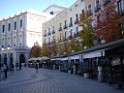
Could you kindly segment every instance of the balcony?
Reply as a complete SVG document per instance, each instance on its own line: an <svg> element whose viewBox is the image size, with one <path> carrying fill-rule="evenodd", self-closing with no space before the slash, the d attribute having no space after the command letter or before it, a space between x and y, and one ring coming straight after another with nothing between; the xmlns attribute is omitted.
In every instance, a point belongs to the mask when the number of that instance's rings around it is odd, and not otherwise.
<svg viewBox="0 0 124 93"><path fill-rule="evenodd" d="M75 22L76 25L78 23L78 19L76 19Z"/></svg>
<svg viewBox="0 0 124 93"><path fill-rule="evenodd" d="M52 33L53 35L55 32L55 30L53 30Z"/></svg>
<svg viewBox="0 0 124 93"><path fill-rule="evenodd" d="M95 12L97 12L101 9L101 5L99 4L97 4L95 8Z"/></svg>
<svg viewBox="0 0 124 93"><path fill-rule="evenodd" d="M73 26L73 24L71 23L69 23L69 27Z"/></svg>
<svg viewBox="0 0 124 93"><path fill-rule="evenodd" d="M62 31L62 27L60 27L59 26L58 31Z"/></svg>
<svg viewBox="0 0 124 93"><path fill-rule="evenodd" d="M67 25L64 25L64 29L68 28L67 27Z"/></svg>
<svg viewBox="0 0 124 93"><path fill-rule="evenodd" d="M104 6L108 4L108 3L112 1L110 0L103 0L103 4Z"/></svg>

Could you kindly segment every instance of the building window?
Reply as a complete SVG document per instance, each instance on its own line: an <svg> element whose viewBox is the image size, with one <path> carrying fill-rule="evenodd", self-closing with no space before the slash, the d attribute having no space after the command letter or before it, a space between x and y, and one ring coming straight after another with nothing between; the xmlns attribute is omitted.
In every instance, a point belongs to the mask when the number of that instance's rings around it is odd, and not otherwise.
<svg viewBox="0 0 124 93"><path fill-rule="evenodd" d="M4 45L2 45L2 48L4 48Z"/></svg>
<svg viewBox="0 0 124 93"><path fill-rule="evenodd" d="M64 29L68 28L67 27L67 20L65 20L64 23Z"/></svg>
<svg viewBox="0 0 124 93"><path fill-rule="evenodd" d="M78 14L76 14L76 17L75 24L79 23L78 22Z"/></svg>
<svg viewBox="0 0 124 93"><path fill-rule="evenodd" d="M67 20L66 19L64 23L66 27L67 24Z"/></svg>
<svg viewBox="0 0 124 93"><path fill-rule="evenodd" d="M76 30L76 35L78 35L78 33L79 27L77 25Z"/></svg>
<svg viewBox="0 0 124 93"><path fill-rule="evenodd" d="M101 8L101 6L99 0L96 0L96 3L95 12L99 11Z"/></svg>
<svg viewBox="0 0 124 93"><path fill-rule="evenodd" d="M54 12L52 11L49 13L52 15L54 15Z"/></svg>
<svg viewBox="0 0 124 93"><path fill-rule="evenodd" d="M52 28L52 32L54 35L55 31L55 26L53 26Z"/></svg>
<svg viewBox="0 0 124 93"><path fill-rule="evenodd" d="M122 5L122 0L119 0L117 3L117 9L120 14L124 13L123 12Z"/></svg>
<svg viewBox="0 0 124 93"><path fill-rule="evenodd" d="M60 22L59 27L59 29L57 30L61 31L62 29L62 24Z"/></svg>
<svg viewBox="0 0 124 93"><path fill-rule="evenodd" d="M48 39L48 43L50 44L50 36Z"/></svg>
<svg viewBox="0 0 124 93"><path fill-rule="evenodd" d="M22 26L22 20L20 20L20 29Z"/></svg>
<svg viewBox="0 0 124 93"><path fill-rule="evenodd" d="M72 39L72 35L73 37L72 33L72 29L71 28L70 33L69 39Z"/></svg>
<svg viewBox="0 0 124 93"><path fill-rule="evenodd" d="M10 45L8 45L8 48L10 48Z"/></svg>
<svg viewBox="0 0 124 93"><path fill-rule="evenodd" d="M67 31L65 31L65 39L67 39Z"/></svg>
<svg viewBox="0 0 124 93"><path fill-rule="evenodd" d="M50 35L50 33L51 29L49 27L48 31L48 35Z"/></svg>
<svg viewBox="0 0 124 93"><path fill-rule="evenodd" d="M88 14L89 16L92 15L92 11L91 4L89 4L88 7Z"/></svg>
<svg viewBox="0 0 124 93"><path fill-rule="evenodd" d="M6 32L5 31L5 25L2 25L2 33Z"/></svg>
<svg viewBox="0 0 124 93"><path fill-rule="evenodd" d="M9 32L11 28L11 24L9 22L8 26L8 30Z"/></svg>
<svg viewBox="0 0 124 93"><path fill-rule="evenodd" d="M72 18L71 16L70 18L70 22L69 26L70 26L74 25L71 23L73 23Z"/></svg>
<svg viewBox="0 0 124 93"><path fill-rule="evenodd" d="M17 23L15 21L14 23L14 30L16 30L16 27Z"/></svg>

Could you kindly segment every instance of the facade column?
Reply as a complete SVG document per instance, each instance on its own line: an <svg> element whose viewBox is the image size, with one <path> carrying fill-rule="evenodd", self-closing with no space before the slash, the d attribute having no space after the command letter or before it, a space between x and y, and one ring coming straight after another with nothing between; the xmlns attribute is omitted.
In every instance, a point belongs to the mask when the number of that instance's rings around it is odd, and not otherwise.
<svg viewBox="0 0 124 93"><path fill-rule="evenodd" d="M98 66L98 82L102 82L103 78L102 66Z"/></svg>
<svg viewBox="0 0 124 93"><path fill-rule="evenodd" d="M61 64L59 64L59 71L61 71Z"/></svg>
<svg viewBox="0 0 124 93"><path fill-rule="evenodd" d="M76 74L76 67L77 66L73 65L73 74Z"/></svg>

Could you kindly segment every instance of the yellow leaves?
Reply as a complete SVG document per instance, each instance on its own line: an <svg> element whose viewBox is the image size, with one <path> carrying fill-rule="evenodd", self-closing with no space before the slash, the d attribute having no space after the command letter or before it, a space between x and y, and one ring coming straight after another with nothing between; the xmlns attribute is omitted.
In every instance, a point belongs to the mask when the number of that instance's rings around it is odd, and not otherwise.
<svg viewBox="0 0 124 93"><path fill-rule="evenodd" d="M47 44L45 43L44 43L41 49L41 56L48 56L49 55L48 48Z"/></svg>
<svg viewBox="0 0 124 93"><path fill-rule="evenodd" d="M95 31L92 26L92 20L93 22L92 18L88 17L88 12L85 12L84 14L80 16L80 19L79 24L82 28L81 32L80 33L80 37L81 37L83 41L82 42L83 46L93 47L91 46L93 46L93 42L96 38L94 34Z"/></svg>

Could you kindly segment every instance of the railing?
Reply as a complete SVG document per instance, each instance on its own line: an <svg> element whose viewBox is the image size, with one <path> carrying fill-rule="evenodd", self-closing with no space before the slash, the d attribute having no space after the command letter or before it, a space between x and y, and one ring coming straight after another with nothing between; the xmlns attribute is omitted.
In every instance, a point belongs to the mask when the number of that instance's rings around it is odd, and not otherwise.
<svg viewBox="0 0 124 93"><path fill-rule="evenodd" d="M67 27L67 25L64 25L64 29L68 28Z"/></svg>
<svg viewBox="0 0 124 93"><path fill-rule="evenodd" d="M57 31L62 31L62 27L61 27L57 29L59 30Z"/></svg>
<svg viewBox="0 0 124 93"><path fill-rule="evenodd" d="M56 32L53 30L52 33L53 34Z"/></svg>
<svg viewBox="0 0 124 93"><path fill-rule="evenodd" d="M71 23L69 23L69 27L73 26L73 24Z"/></svg>

